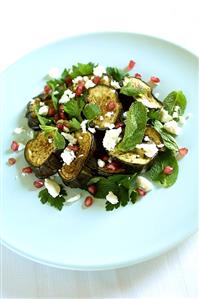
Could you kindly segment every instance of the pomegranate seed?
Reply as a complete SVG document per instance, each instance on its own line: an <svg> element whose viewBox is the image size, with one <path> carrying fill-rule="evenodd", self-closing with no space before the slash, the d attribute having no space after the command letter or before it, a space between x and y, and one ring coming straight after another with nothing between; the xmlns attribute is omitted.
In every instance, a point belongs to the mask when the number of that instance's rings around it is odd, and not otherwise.
<svg viewBox="0 0 199 299"><path fill-rule="evenodd" d="M59 130L63 130L63 124L61 123L57 123L56 126Z"/></svg>
<svg viewBox="0 0 199 299"><path fill-rule="evenodd" d="M64 119L62 120L66 119L65 113L61 111L60 113L59 111L59 115L60 119Z"/></svg>
<svg viewBox="0 0 199 299"><path fill-rule="evenodd" d="M115 127L115 128L119 128L124 126L124 123L120 122L116 122Z"/></svg>
<svg viewBox="0 0 199 299"><path fill-rule="evenodd" d="M39 179L38 179L34 181L33 184L36 188L40 188L44 186L44 184L43 180Z"/></svg>
<svg viewBox="0 0 199 299"><path fill-rule="evenodd" d="M92 184L93 185L89 185L88 188L88 192L89 192L94 195L96 194L97 190L97 189L96 185Z"/></svg>
<svg viewBox="0 0 199 299"><path fill-rule="evenodd" d="M22 168L22 173L27 173L28 174L32 173L32 168L30 167L26 167Z"/></svg>
<svg viewBox="0 0 199 299"><path fill-rule="evenodd" d="M72 83L72 78L69 76L65 78L65 82L67 86L71 85Z"/></svg>
<svg viewBox="0 0 199 299"><path fill-rule="evenodd" d="M113 162L109 163L106 167L106 169L114 171L118 170L120 167L118 164L119 163Z"/></svg>
<svg viewBox="0 0 199 299"><path fill-rule="evenodd" d="M139 195L141 196L145 196L146 195L146 191L145 191L141 188L137 188L136 190Z"/></svg>
<svg viewBox="0 0 199 299"><path fill-rule="evenodd" d="M93 203L93 198L91 196L87 196L84 201L84 205L87 207L90 207Z"/></svg>
<svg viewBox="0 0 199 299"><path fill-rule="evenodd" d="M135 65L135 61L131 60L130 60L128 64L127 69L128 71L132 70Z"/></svg>
<svg viewBox="0 0 199 299"><path fill-rule="evenodd" d="M51 91L51 87L50 89L49 85L45 85L44 89L44 93L47 94L49 94Z"/></svg>
<svg viewBox="0 0 199 299"><path fill-rule="evenodd" d="M140 79L142 78L141 74L137 73L134 75L135 78Z"/></svg>
<svg viewBox="0 0 199 299"><path fill-rule="evenodd" d="M19 145L16 141L12 141L11 148L12 151L18 151Z"/></svg>
<svg viewBox="0 0 199 299"><path fill-rule="evenodd" d="M92 81L93 81L93 83L97 84L95 85L99 84L99 83L101 79L99 76L95 76Z"/></svg>
<svg viewBox="0 0 199 299"><path fill-rule="evenodd" d="M116 103L113 101L109 101L106 106L108 112L109 111L113 111L116 107Z"/></svg>
<svg viewBox="0 0 199 299"><path fill-rule="evenodd" d="M50 117L55 115L55 109L53 107L49 107L48 112L48 116L50 116Z"/></svg>
<svg viewBox="0 0 199 299"><path fill-rule="evenodd" d="M16 163L16 159L14 158L9 158L8 160L8 164L12 166L13 165Z"/></svg>
<svg viewBox="0 0 199 299"><path fill-rule="evenodd" d="M69 149L75 152L79 150L80 149L78 145L68 145L68 149Z"/></svg>
<svg viewBox="0 0 199 299"><path fill-rule="evenodd" d="M180 148L178 152L181 157L185 157L183 156L187 155L188 151L188 149L184 147L185 148Z"/></svg>
<svg viewBox="0 0 199 299"><path fill-rule="evenodd" d="M105 162L109 160L109 156L105 154L106 155L103 155L99 158Z"/></svg>
<svg viewBox="0 0 199 299"><path fill-rule="evenodd" d="M83 84L81 84L77 86L75 92L76 96L80 96L82 93L84 89L85 88Z"/></svg>
<svg viewBox="0 0 199 299"><path fill-rule="evenodd" d="M56 123L59 119L59 116L60 115L56 114L54 116L54 120Z"/></svg>
<svg viewBox="0 0 199 299"><path fill-rule="evenodd" d="M160 82L160 79L158 77L152 76L150 79L151 82L156 84Z"/></svg>
<svg viewBox="0 0 199 299"><path fill-rule="evenodd" d="M172 174L173 171L173 167L170 166L166 166L163 171L164 174L168 175Z"/></svg>

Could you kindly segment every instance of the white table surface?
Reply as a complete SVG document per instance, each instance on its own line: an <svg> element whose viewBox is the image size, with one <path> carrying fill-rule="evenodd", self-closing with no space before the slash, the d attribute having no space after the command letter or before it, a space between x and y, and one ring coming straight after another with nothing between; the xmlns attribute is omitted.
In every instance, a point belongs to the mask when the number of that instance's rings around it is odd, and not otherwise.
<svg viewBox="0 0 199 299"><path fill-rule="evenodd" d="M176 0L158 1L136 1L124 0L120 1L108 0L95 1L87 0L81 1L47 0L16 0L1 1L0 18L0 70L33 49L37 48L51 41L75 34L94 31L126 31L139 32L161 37L182 45L195 53L199 54L198 32L199 24L199 12L197 0L181 1ZM25 259L3 247L1 253L1 298L183 298L199 298L197 278L199 274L198 259L199 248L198 243L198 234L195 234L174 249L163 255L147 262L123 269L98 272L82 272L61 270L41 265Z"/></svg>

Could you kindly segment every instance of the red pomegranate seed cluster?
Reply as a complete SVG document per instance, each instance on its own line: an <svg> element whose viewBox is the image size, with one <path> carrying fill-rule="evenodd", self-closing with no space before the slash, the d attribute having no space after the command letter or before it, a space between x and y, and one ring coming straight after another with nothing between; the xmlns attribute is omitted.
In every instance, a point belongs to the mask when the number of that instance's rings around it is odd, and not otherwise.
<svg viewBox="0 0 199 299"><path fill-rule="evenodd" d="M36 179L33 183L33 184L36 188L40 188L44 186L44 181L40 179Z"/></svg>
<svg viewBox="0 0 199 299"><path fill-rule="evenodd" d="M11 150L14 151L18 151L19 145L16 141L12 141L11 146Z"/></svg>
<svg viewBox="0 0 199 299"><path fill-rule="evenodd" d="M87 207L90 207L93 203L93 198L91 196L87 196L84 201L84 205Z"/></svg>
<svg viewBox="0 0 199 299"><path fill-rule="evenodd" d="M114 111L116 107L116 103L115 102L111 100L111 101L108 102L106 106L107 111L112 112L110 111Z"/></svg>
<svg viewBox="0 0 199 299"><path fill-rule="evenodd" d="M22 168L22 173L29 174L31 174L33 172L32 168L28 166L29 167L26 167Z"/></svg>
<svg viewBox="0 0 199 299"><path fill-rule="evenodd" d="M16 159L14 158L9 158L8 160L8 164L11 166L15 164L16 163Z"/></svg>
<svg viewBox="0 0 199 299"><path fill-rule="evenodd" d="M44 88L44 92L45 94L49 94L51 91L51 89L49 85L45 85Z"/></svg>
<svg viewBox="0 0 199 299"><path fill-rule="evenodd" d="M158 77L152 76L150 79L151 82L155 84L156 84L160 83L160 79Z"/></svg>
<svg viewBox="0 0 199 299"><path fill-rule="evenodd" d="M142 75L138 73L135 73L134 77L138 79L141 79L142 77Z"/></svg>
<svg viewBox="0 0 199 299"><path fill-rule="evenodd" d="M169 166L166 166L163 171L164 174L169 175L173 173L173 167Z"/></svg>
<svg viewBox="0 0 199 299"><path fill-rule="evenodd" d="M55 115L55 109L53 107L49 107L48 112L48 116L52 117L53 116Z"/></svg>
<svg viewBox="0 0 199 299"><path fill-rule="evenodd" d="M80 149L78 145L68 145L67 148L75 152L79 151L79 149Z"/></svg>
<svg viewBox="0 0 199 299"><path fill-rule="evenodd" d="M115 124L115 128L119 128L124 126L124 123L119 121L118 120Z"/></svg>
<svg viewBox="0 0 199 299"><path fill-rule="evenodd" d="M89 192L94 195L96 194L97 190L97 189L96 185L92 184L93 185L89 185L87 189L88 191Z"/></svg>
<svg viewBox="0 0 199 299"><path fill-rule="evenodd" d="M146 191L141 188L137 188L136 190L139 195L141 196L145 196L146 195Z"/></svg>
<svg viewBox="0 0 199 299"><path fill-rule="evenodd" d="M94 81L92 82L96 84L96 85L100 83L101 78L99 76L95 76L92 81Z"/></svg>
<svg viewBox="0 0 199 299"><path fill-rule="evenodd" d="M130 60L128 64L127 69L129 71L131 71L135 65L135 61L131 60Z"/></svg>
<svg viewBox="0 0 199 299"><path fill-rule="evenodd" d="M181 158L182 157L183 157L188 154L188 149L184 147L185 148L180 148L178 152Z"/></svg>

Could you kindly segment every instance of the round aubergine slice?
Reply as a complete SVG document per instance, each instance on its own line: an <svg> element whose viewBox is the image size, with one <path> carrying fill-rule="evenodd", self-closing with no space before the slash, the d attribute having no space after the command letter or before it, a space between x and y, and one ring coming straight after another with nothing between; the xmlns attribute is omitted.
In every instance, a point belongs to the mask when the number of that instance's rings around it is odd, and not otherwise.
<svg viewBox="0 0 199 299"><path fill-rule="evenodd" d="M79 179L79 176L82 170L85 166L87 161L91 156L95 148L94 139L92 134L88 132L76 132L75 135L76 140L77 138L77 142L79 145L79 149L76 155L76 158L72 161L70 165L68 165L64 164L59 171L58 171L61 178L66 185L76 185L76 180L78 183Z"/></svg>
<svg viewBox="0 0 199 299"><path fill-rule="evenodd" d="M80 188L87 189L87 184L90 179L94 176L96 175L96 174L92 172L92 171L89 167L85 166L84 166L82 170L80 172L78 176L75 180L69 181L66 183L65 184L70 187L73 188Z"/></svg>
<svg viewBox="0 0 199 299"><path fill-rule="evenodd" d="M137 88L141 89L145 91L145 94L135 97L128 96L120 93L119 97L122 103L123 107L124 111L128 110L132 102L132 99L140 102L145 106L150 109L161 109L162 107L162 102L161 102L153 95L151 87L145 82L143 80L133 77L125 77L123 83L123 85L127 85L128 84L134 88Z"/></svg>
<svg viewBox="0 0 199 299"><path fill-rule="evenodd" d="M119 116L121 112L122 106L119 100L118 95L118 94L114 88L108 86L102 85L98 85L94 87L89 89L87 99L88 103L93 103L97 104L101 111L101 114L93 120L93 122L97 128L102 129L104 129L115 123ZM110 108L111 105L116 107Z"/></svg>
<svg viewBox="0 0 199 299"><path fill-rule="evenodd" d="M50 135L46 136L44 132L39 132L35 138L27 142L24 152L24 155L26 160L31 166L32 167L35 174L38 178L46 178L56 173L57 171L61 166L61 161L53 142L49 143L49 138L51 138Z"/></svg>

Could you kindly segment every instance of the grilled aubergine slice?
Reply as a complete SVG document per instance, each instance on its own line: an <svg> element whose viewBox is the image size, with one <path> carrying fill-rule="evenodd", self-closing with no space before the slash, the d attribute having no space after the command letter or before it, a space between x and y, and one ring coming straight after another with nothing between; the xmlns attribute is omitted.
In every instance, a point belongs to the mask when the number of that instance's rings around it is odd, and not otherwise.
<svg viewBox="0 0 199 299"><path fill-rule="evenodd" d="M35 174L38 178L46 178L56 173L57 171L61 166L61 161L59 157L59 155L55 147L53 142L50 143L49 140L52 141L52 139L50 135L46 136L44 132L39 132L37 136L33 139L29 141L26 145L24 152L25 158L27 162L31 165Z"/></svg>
<svg viewBox="0 0 199 299"><path fill-rule="evenodd" d="M88 132L79 132L79 131L75 133L75 137L79 146L79 149L76 155L76 158L72 161L70 165L68 165L64 164L59 171L58 171L61 178L66 185L73 187L73 186L77 187L81 187L81 180L82 182L82 186L85 182L85 181L90 179L92 175L92 173L91 169L85 167L87 161L91 156L95 148L94 139L92 134Z"/></svg>
<svg viewBox="0 0 199 299"><path fill-rule="evenodd" d="M133 77L125 77L123 83L124 84L129 85L136 89L140 89L144 91L145 93L135 97L133 97L122 94L119 95L121 101L125 110L128 110L132 102L132 100L136 100L142 102L147 108L152 109L161 109L162 107L162 103L153 95L151 87L145 82L140 79Z"/></svg>
<svg viewBox="0 0 199 299"><path fill-rule="evenodd" d="M153 160L156 155L151 158L146 156L145 155L143 150L135 148L131 151L127 152L121 152L117 150L110 151L109 154L114 158L127 165L131 166L131 167L136 169L140 169L147 165ZM162 139L160 135L153 127L149 126L145 129L145 138L147 135L151 142L155 143L157 147L163 144L163 143ZM159 148L160 151L164 150L164 146Z"/></svg>
<svg viewBox="0 0 199 299"><path fill-rule="evenodd" d="M98 85L94 87L89 89L87 99L88 103L93 103L97 104L101 111L101 112L100 116L96 117L93 122L94 122L95 127L96 126L100 129L104 129L108 127L110 125L115 123L121 111L122 107L120 102L118 98L118 94L114 88L108 86L102 85Z"/></svg>

